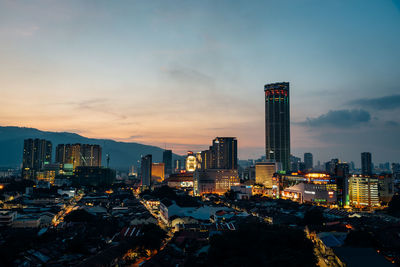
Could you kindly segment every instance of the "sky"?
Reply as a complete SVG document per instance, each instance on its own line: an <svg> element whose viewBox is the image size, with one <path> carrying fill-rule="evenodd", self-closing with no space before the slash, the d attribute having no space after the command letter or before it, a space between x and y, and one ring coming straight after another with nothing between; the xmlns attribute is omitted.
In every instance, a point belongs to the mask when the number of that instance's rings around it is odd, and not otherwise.
<svg viewBox="0 0 400 267"><path fill-rule="evenodd" d="M302 157L304 152L313 152L315 160L326 161L333 158L360 163L360 152L370 151L374 162L400 162L400 0L344 0L204 1L104 1L100 0L74 1L18 1L0 0L0 125L32 127L50 131L68 131L94 138L108 138L120 141L144 143L168 148L182 155L188 150L199 151L208 147L215 136L234 136L238 138L239 159L257 158L265 153L265 112L263 87L266 83L285 81L290 82L291 120L291 154Z"/></svg>

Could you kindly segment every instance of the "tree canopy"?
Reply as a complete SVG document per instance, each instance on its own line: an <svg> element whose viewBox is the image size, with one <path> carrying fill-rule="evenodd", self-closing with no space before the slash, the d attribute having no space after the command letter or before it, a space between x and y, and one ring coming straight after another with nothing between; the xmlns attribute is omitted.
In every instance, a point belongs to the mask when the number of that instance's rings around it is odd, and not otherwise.
<svg viewBox="0 0 400 267"><path fill-rule="evenodd" d="M306 237L304 231L285 227L273 226L263 223L247 223L240 226L238 230L234 231L225 232L221 235L216 235L211 238L207 262L207 266L303 266L316 266L317 260L314 254L312 242Z"/></svg>

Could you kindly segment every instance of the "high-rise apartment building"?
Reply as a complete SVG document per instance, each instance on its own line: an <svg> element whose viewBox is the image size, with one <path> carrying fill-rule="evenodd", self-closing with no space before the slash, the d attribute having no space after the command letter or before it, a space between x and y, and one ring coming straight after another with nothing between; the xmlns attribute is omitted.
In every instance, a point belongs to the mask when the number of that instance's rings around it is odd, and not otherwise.
<svg viewBox="0 0 400 267"><path fill-rule="evenodd" d="M101 167L102 150L100 145L86 144L77 144L61 144L57 145L56 152L56 162L64 164L73 164L74 169L79 166Z"/></svg>
<svg viewBox="0 0 400 267"><path fill-rule="evenodd" d="M368 207L379 206L378 177L359 176L352 176L349 180L349 190L350 204L356 207Z"/></svg>
<svg viewBox="0 0 400 267"><path fill-rule="evenodd" d="M304 153L304 158L305 170L307 171L311 171L313 168L313 157L312 153L308 152L309 153Z"/></svg>
<svg viewBox="0 0 400 267"><path fill-rule="evenodd" d="M212 168L217 169L237 169L237 139L234 137L216 137L213 141L211 148L212 154Z"/></svg>
<svg viewBox="0 0 400 267"><path fill-rule="evenodd" d="M141 158L141 178L142 186L145 187L150 187L151 185L152 166L152 155L149 154Z"/></svg>
<svg viewBox="0 0 400 267"><path fill-rule="evenodd" d="M22 177L26 179L36 179L36 172L41 171L45 164L51 163L52 155L52 142L42 139L25 139L24 142L23 156L22 173Z"/></svg>
<svg viewBox="0 0 400 267"><path fill-rule="evenodd" d="M168 175L172 174L172 150L164 150L163 153L163 162L165 166L165 174Z"/></svg>
<svg viewBox="0 0 400 267"><path fill-rule="evenodd" d="M289 82L283 82L279 83L268 84L264 86L265 96L265 107L266 151L266 158L271 161L280 162L284 171L290 169L289 159L290 155L290 114L289 91Z"/></svg>
<svg viewBox="0 0 400 267"><path fill-rule="evenodd" d="M369 152L365 152L361 153L361 171L362 175L372 175L372 166L371 153Z"/></svg>

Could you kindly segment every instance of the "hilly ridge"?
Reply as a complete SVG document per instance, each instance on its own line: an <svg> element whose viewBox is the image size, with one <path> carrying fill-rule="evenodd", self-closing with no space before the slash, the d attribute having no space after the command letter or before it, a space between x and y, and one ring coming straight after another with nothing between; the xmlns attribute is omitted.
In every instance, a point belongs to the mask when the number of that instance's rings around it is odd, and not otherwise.
<svg viewBox="0 0 400 267"><path fill-rule="evenodd" d="M50 140L53 146L53 162L55 155L55 147L59 144L73 143L96 144L102 146L102 164L105 165L105 155L110 154L110 167L122 170L128 170L129 166L134 165L136 166L142 155L148 154L152 154L153 158L153 162L162 162L162 155L163 149L155 146L144 145L139 143L129 142L119 142L108 139L101 139L87 138L76 133L64 132L58 132L42 131L34 128L30 128L10 126L0 126L0 167L15 167L20 166L22 162L23 144L24 139L35 138ZM182 157L174 154L173 159L181 159Z"/></svg>

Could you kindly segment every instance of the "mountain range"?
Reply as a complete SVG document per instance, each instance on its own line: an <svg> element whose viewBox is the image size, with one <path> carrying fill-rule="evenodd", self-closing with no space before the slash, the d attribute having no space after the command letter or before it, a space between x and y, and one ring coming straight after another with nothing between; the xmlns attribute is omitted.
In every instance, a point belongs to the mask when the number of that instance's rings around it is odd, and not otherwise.
<svg viewBox="0 0 400 267"><path fill-rule="evenodd" d="M128 170L130 166L134 165L135 167L140 166L140 160L142 155L152 154L153 162L162 162L162 154L164 150L158 147L131 142L119 142L108 139L98 139L88 138L75 133L63 132L55 132L43 131L33 128L6 126L0 126L0 167L14 167L21 166L23 150L24 139L34 138L45 139L52 142L53 150L53 162L55 158L55 147L59 144L72 144L76 143L89 144L99 144L102 148L102 164L106 166L106 154L109 154L110 158L110 167L120 170ZM181 159L184 157L174 154L173 155L173 160Z"/></svg>

